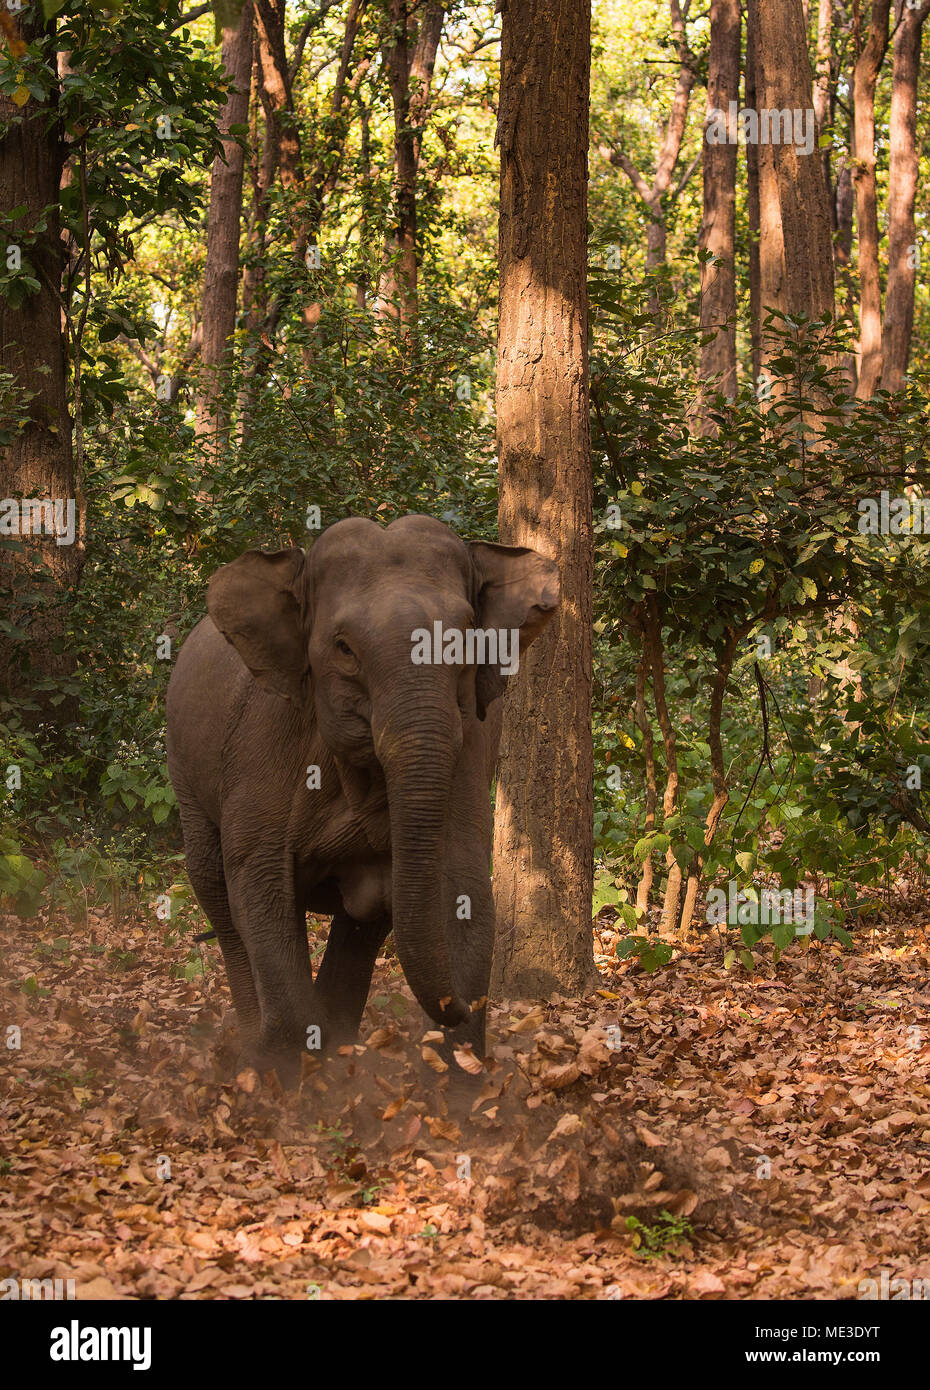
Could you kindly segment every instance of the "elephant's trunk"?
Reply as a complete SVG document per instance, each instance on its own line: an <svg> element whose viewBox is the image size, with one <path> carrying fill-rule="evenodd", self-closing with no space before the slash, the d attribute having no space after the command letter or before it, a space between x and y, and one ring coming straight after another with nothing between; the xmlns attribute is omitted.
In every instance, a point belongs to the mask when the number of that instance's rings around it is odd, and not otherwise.
<svg viewBox="0 0 930 1390"><path fill-rule="evenodd" d="M419 1003L433 1020L446 1027L455 1027L469 1016L469 1006L455 990L444 916L443 877L447 820L455 765L462 743L461 725L454 699L427 700L423 691L411 714L387 719L376 740L388 791L392 856L392 911L395 945L406 979Z"/></svg>

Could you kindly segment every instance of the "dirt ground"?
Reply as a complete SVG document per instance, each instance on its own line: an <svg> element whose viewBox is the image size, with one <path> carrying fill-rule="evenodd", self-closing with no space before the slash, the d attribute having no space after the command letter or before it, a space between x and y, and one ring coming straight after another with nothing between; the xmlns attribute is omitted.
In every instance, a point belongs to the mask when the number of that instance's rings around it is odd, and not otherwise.
<svg viewBox="0 0 930 1390"><path fill-rule="evenodd" d="M819 944L762 962L756 975L723 970L720 940L710 935L653 976L613 959L611 929L597 936L603 987L583 1002L518 1003L492 1009L490 1066L464 1118L448 1108L449 1077L392 958L380 961L360 1044L320 1063L308 1056L299 1092L282 1094L274 1078L239 1069L226 981L216 944L203 946L204 975L182 979L190 941L165 946L162 925L91 913L85 921L0 919L0 1277L74 1279L78 1298L857 1299L864 1278L930 1278L930 978L930 926L923 916L859 933L854 951Z"/></svg>

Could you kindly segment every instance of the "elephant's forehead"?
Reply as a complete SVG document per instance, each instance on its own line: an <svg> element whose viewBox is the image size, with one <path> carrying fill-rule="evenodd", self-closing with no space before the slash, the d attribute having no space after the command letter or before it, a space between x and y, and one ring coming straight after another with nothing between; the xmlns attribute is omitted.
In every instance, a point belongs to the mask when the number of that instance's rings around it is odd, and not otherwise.
<svg viewBox="0 0 930 1390"><path fill-rule="evenodd" d="M335 524L323 533L311 550L311 564L315 577L325 580L327 573L337 575L343 583L355 574L362 581L403 571L410 575L445 576L455 572L465 580L469 572L468 552L463 541L441 522L427 516L411 516L398 519L385 529L366 519L352 518Z"/></svg>

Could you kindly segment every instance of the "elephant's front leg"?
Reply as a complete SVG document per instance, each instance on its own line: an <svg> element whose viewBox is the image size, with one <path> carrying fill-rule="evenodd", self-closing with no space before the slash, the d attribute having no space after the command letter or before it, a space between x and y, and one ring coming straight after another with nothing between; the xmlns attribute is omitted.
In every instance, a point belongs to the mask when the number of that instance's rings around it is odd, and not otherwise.
<svg viewBox="0 0 930 1390"><path fill-rule="evenodd" d="M368 923L360 923L341 910L333 919L326 949L316 978L316 993L328 1023L327 1046L338 1046L356 1039L367 999L374 967L379 952L390 930L390 920L386 915Z"/></svg>
<svg viewBox="0 0 930 1390"><path fill-rule="evenodd" d="M295 1084L300 1074L300 1057L307 1048L318 1046L326 1031L326 1016L313 987L305 918L288 886L270 880L270 874L249 863L239 867L229 880L229 900L233 921L249 955L260 1012L260 1024L254 1060L259 1070L276 1069L283 1085Z"/></svg>

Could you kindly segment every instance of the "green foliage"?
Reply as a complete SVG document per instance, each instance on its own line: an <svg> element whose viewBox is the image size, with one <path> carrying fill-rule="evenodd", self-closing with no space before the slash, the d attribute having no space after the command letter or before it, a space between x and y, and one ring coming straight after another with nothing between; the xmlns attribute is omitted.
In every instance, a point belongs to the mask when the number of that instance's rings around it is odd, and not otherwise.
<svg viewBox="0 0 930 1390"><path fill-rule="evenodd" d="M688 427L691 393L687 333L657 345L634 299L595 276L601 338L594 360L597 569L597 667L596 766L614 768L614 787L596 776L595 828L599 850L618 907L648 856L662 875L668 850L685 878L697 871L702 887L735 879L751 898L765 885L817 885L814 937L850 943L847 926L876 910L876 887L904 865L921 875L927 863L921 784L930 752L927 629L930 568L920 528L871 535L863 523L862 499L918 484L929 426L920 383L850 410L841 379L842 340L829 325L769 316L771 397L764 408L746 391L735 402L711 401L706 433ZM650 631L658 642L680 781L672 815L661 812L668 750L651 714L657 786L656 826L643 835L645 743L640 720L618 722L619 711L629 707ZM797 923L743 924L740 960L751 969L751 946L770 935L777 956L795 940ZM718 779L729 791L709 847L704 841L715 790L710 773L717 744ZM655 937L629 935L617 950L656 968ZM657 676L648 658L647 707Z"/></svg>
<svg viewBox="0 0 930 1390"><path fill-rule="evenodd" d="M20 845L11 837L3 834L0 838L0 899L9 899L16 914L25 918L33 916L42 902L47 881L40 869L23 853Z"/></svg>
<svg viewBox="0 0 930 1390"><path fill-rule="evenodd" d="M672 960L673 948L671 944L652 937L641 935L633 935L621 939L616 945L616 954L619 959L635 958L646 973L651 973Z"/></svg>
<svg viewBox="0 0 930 1390"><path fill-rule="evenodd" d="M631 1243L636 1254L643 1259L654 1259L675 1252L678 1247L691 1239L693 1232L691 1225L686 1217L674 1216L666 1210L662 1210L653 1225L647 1225L634 1216L627 1217L625 1221L626 1228L631 1234Z"/></svg>

